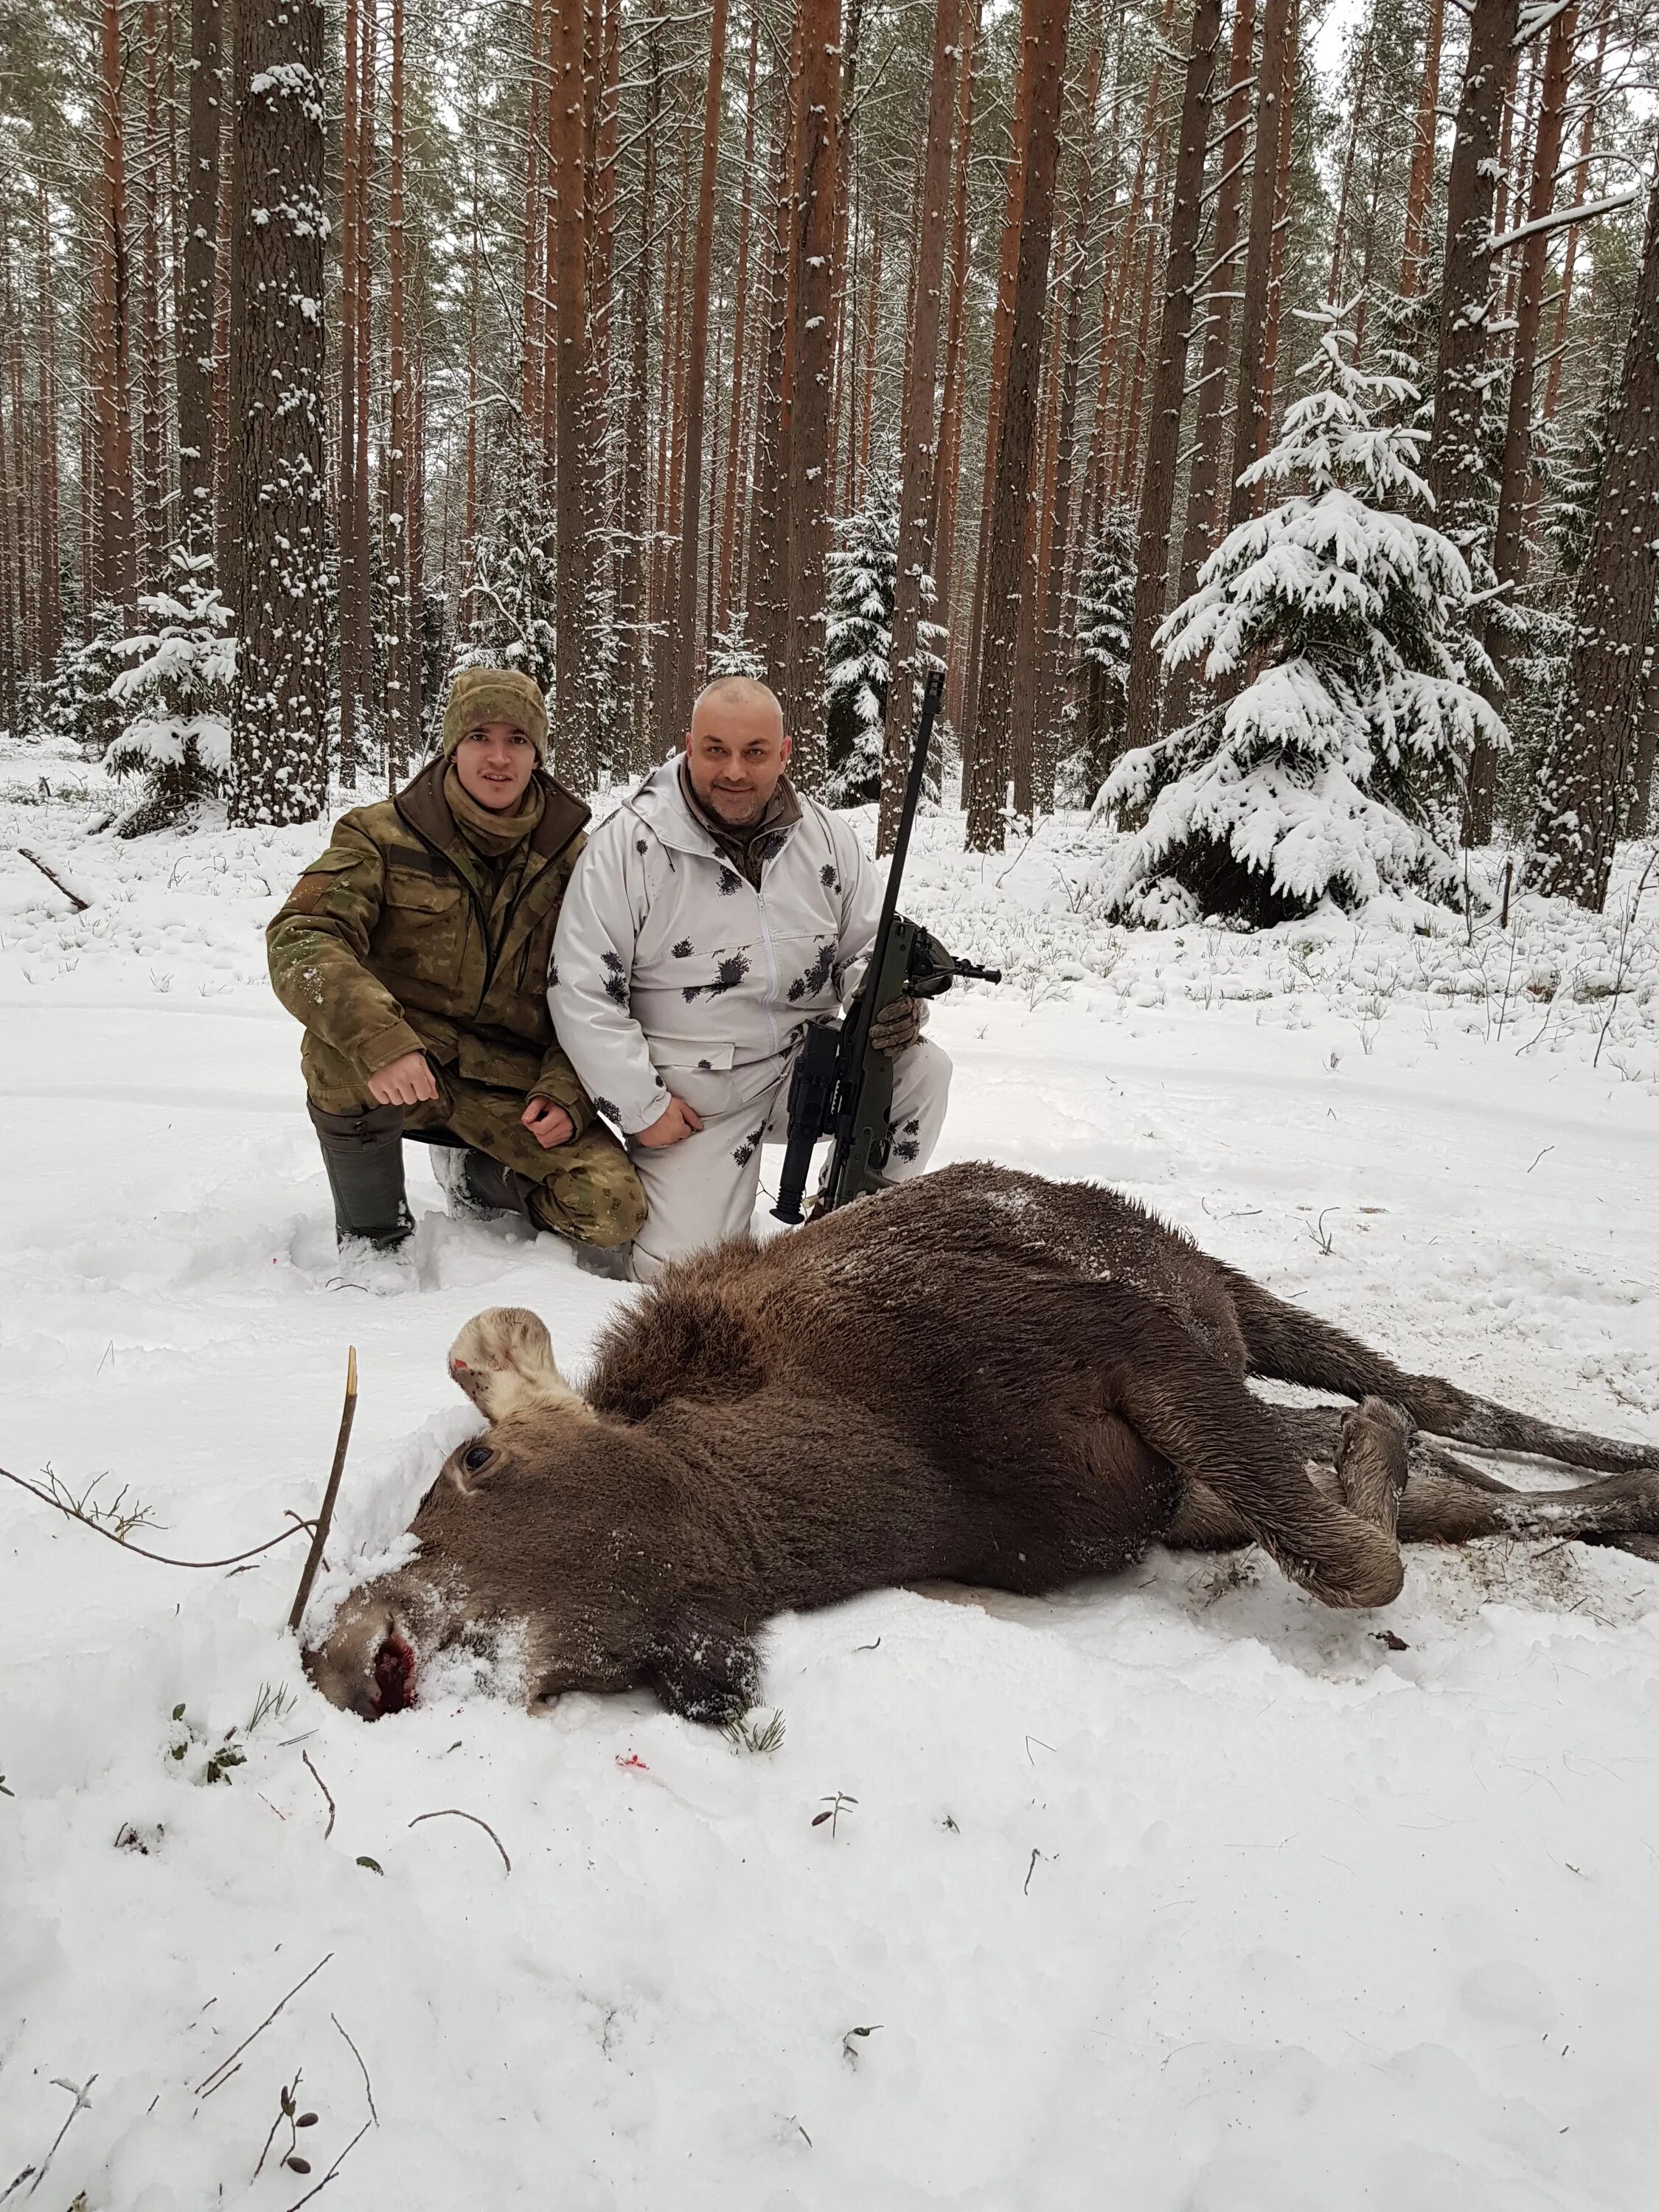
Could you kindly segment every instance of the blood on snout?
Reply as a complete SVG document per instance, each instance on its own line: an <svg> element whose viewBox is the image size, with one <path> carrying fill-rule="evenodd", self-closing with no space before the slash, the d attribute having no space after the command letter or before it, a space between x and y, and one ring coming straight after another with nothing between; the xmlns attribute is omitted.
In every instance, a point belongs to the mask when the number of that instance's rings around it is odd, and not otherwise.
<svg viewBox="0 0 1659 2212"><path fill-rule="evenodd" d="M411 1646L403 1638L394 1634L387 1638L378 1651L373 1666L379 1716L408 1710L415 1702L415 1656Z"/></svg>

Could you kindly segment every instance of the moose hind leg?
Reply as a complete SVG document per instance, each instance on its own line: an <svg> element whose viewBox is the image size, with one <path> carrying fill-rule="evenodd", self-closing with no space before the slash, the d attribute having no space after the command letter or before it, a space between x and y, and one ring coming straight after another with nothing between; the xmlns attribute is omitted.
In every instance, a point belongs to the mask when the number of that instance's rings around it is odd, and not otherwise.
<svg viewBox="0 0 1659 2212"><path fill-rule="evenodd" d="M1352 1511L1393 1539L1397 1536L1401 1497L1407 1483L1409 1430L1405 1418L1386 1401L1371 1395L1342 1417L1335 1470L1342 1496Z"/></svg>

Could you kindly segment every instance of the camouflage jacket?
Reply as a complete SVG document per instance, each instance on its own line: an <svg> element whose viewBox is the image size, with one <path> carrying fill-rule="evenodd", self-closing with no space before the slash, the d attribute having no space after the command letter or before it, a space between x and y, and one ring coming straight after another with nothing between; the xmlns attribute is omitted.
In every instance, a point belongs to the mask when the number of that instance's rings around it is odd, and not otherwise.
<svg viewBox="0 0 1659 2212"><path fill-rule="evenodd" d="M567 881L583 843L587 808L544 774L542 820L498 876L464 836L443 796L444 761L437 760L393 799L349 811L336 823L328 849L309 866L266 931L270 973L278 998L310 1033L368 1075L416 1049L467 1079L555 1101L571 1113L579 1133L592 1122L593 1108L556 1037L545 994L552 940Z"/></svg>

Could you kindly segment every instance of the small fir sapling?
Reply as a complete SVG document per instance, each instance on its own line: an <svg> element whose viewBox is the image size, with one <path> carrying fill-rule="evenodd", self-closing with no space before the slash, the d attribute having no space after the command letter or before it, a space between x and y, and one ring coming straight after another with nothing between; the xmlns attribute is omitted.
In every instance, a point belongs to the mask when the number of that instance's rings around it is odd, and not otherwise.
<svg viewBox="0 0 1659 2212"><path fill-rule="evenodd" d="M143 794L117 825L118 835L129 838L178 824L196 805L226 790L230 769L230 704L236 657L231 612L211 579L212 556L179 548L171 556L167 588L139 598L139 612L153 627L123 640L119 651L131 663L109 681L108 697L123 722L105 757L115 775L143 778Z"/></svg>
<svg viewBox="0 0 1659 2212"><path fill-rule="evenodd" d="M479 545L474 577L465 595L461 633L450 673L471 665L512 667L529 674L550 697L554 689L556 648L554 618L555 558L551 520L527 494L501 511Z"/></svg>
<svg viewBox="0 0 1659 2212"><path fill-rule="evenodd" d="M871 479L866 506L835 524L837 543L827 557L828 596L825 614L825 696L829 720L829 804L840 806L872 803L880 793L897 562L899 484L891 476L878 473ZM927 613L936 598L931 577L922 577L922 617L918 625L919 654L924 673L943 665L937 652L945 632Z"/></svg>
<svg viewBox="0 0 1659 2212"><path fill-rule="evenodd" d="M1288 410L1279 443L1243 480L1297 487L1265 515L1234 529L1200 571L1199 588L1164 624L1158 641L1170 667L1195 661L1211 695L1190 723L1121 757L1096 803L1136 830L1109 896L1123 919L1171 927L1210 913L1261 927L1307 914L1326 898L1351 911L1382 892L1413 890L1447 902L1454 896L1457 797L1476 735L1503 749L1508 732L1474 686L1492 672L1465 619L1472 592L1468 562L1444 536L1419 517L1431 502L1414 465L1427 433L1411 418L1416 392L1405 379L1358 371L1345 358L1344 310L1322 309L1317 353L1302 372L1313 387Z"/></svg>
<svg viewBox="0 0 1659 2212"><path fill-rule="evenodd" d="M1126 687L1134 589L1134 520L1129 511L1119 508L1109 514L1100 532L1091 538L1082 558L1076 609L1074 699L1056 764L1055 801L1061 807L1088 807L1123 748Z"/></svg>
<svg viewBox="0 0 1659 2212"><path fill-rule="evenodd" d="M707 678L711 682L725 677L743 677L765 682L768 672L765 658L748 635L746 610L741 607L733 610L727 628L715 631L709 645L707 660Z"/></svg>

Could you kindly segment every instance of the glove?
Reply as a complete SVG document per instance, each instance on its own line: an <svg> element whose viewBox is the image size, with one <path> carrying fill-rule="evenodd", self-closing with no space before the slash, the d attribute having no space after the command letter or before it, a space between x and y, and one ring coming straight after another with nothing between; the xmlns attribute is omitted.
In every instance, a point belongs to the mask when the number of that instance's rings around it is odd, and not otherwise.
<svg viewBox="0 0 1659 2212"><path fill-rule="evenodd" d="M924 1010L921 1001L903 993L877 1014L872 1024L869 1041L874 1048L893 1057L915 1044L923 1024Z"/></svg>

